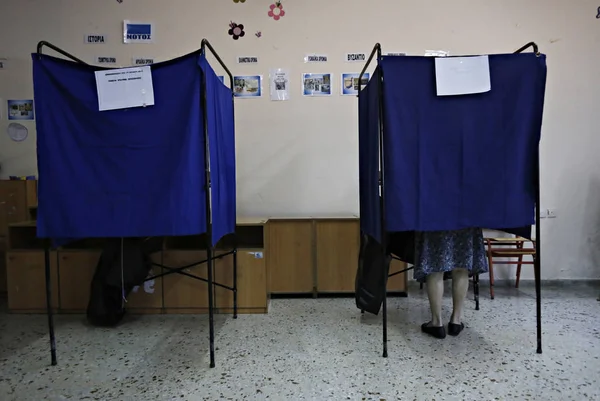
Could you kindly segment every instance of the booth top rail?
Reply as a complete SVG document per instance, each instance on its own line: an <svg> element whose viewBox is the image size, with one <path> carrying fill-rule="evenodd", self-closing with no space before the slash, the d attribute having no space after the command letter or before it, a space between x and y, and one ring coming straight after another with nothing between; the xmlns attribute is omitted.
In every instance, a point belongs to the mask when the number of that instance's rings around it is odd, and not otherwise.
<svg viewBox="0 0 600 401"><path fill-rule="evenodd" d="M233 92L234 88L233 85L234 83L232 74L226 65L214 49L210 43L207 39L202 39L201 46L201 50L202 54L206 55L206 48L208 48L212 54L219 63L223 68L227 74L230 80L231 89Z"/></svg>
<svg viewBox="0 0 600 401"><path fill-rule="evenodd" d="M76 57L56 46L46 41L40 41L37 45L37 53L39 54L43 54L42 50L44 46L45 46L70 59L73 61L86 65L89 64Z"/></svg>
<svg viewBox="0 0 600 401"><path fill-rule="evenodd" d="M87 63L62 49L46 41L40 41L37 45L37 53L42 55L43 51L43 47L47 47L53 50L67 58L78 63L87 65ZM207 39L202 39L201 44L201 53L206 55L206 49L208 49L223 68L229 77L233 90L233 75L215 50Z"/></svg>

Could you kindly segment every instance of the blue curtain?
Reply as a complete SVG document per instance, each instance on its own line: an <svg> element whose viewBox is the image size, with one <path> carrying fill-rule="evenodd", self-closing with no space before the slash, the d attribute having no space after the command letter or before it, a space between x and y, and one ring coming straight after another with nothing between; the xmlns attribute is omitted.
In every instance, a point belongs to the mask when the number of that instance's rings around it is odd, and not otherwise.
<svg viewBox="0 0 600 401"><path fill-rule="evenodd" d="M206 232L203 135L200 97L202 72L198 67L199 51L152 67L155 106L99 112L94 72L98 68L39 54L32 54L34 90L37 121L37 148L39 180L38 236L46 238L173 236L200 234Z"/></svg>
<svg viewBox="0 0 600 401"><path fill-rule="evenodd" d="M388 231L409 231L452 230L470 227L478 227L515 231L507 228L530 227L534 220L537 163L546 82L546 57L529 54L489 55L491 91L480 94L437 97L436 92L434 59L429 57L385 57L381 64L384 78L385 132L386 222Z"/></svg>
<svg viewBox="0 0 600 401"><path fill-rule="evenodd" d="M232 92L215 73L204 56L200 57L199 64L203 72L206 84L207 115L210 157L211 181L212 231L211 243L215 245L224 235L234 233L236 224L236 167L234 111Z"/></svg>
<svg viewBox="0 0 600 401"><path fill-rule="evenodd" d="M365 87L359 94L359 188L360 210L360 226L363 233L372 237L381 243L381 212L379 193L379 103L380 93L378 83L381 75L378 68Z"/></svg>

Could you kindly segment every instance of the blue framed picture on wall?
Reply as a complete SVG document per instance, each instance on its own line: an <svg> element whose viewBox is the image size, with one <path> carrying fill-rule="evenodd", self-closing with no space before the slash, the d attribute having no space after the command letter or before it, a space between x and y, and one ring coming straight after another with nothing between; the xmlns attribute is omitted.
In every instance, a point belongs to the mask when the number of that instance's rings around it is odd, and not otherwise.
<svg viewBox="0 0 600 401"><path fill-rule="evenodd" d="M304 73L302 77L302 88L303 96L330 96L332 92L331 91L331 74L320 74Z"/></svg>
<svg viewBox="0 0 600 401"><path fill-rule="evenodd" d="M34 120L34 111L33 100L7 100L7 110L8 120Z"/></svg>
<svg viewBox="0 0 600 401"><path fill-rule="evenodd" d="M234 96L240 98L254 98L262 96L262 76L258 75L251 76L234 76Z"/></svg>
<svg viewBox="0 0 600 401"><path fill-rule="evenodd" d="M358 73L342 73L341 78L341 95L357 95L359 86L358 81L360 74ZM368 82L370 75L369 73L364 73L362 77L362 83L361 88L364 88Z"/></svg>

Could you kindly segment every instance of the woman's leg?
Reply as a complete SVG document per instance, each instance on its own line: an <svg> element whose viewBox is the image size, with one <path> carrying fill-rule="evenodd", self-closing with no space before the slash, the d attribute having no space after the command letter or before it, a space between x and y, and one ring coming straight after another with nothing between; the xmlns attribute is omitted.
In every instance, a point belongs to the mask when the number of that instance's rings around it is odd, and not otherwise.
<svg viewBox="0 0 600 401"><path fill-rule="evenodd" d="M432 319L431 317L430 327L439 327L443 326L442 319L442 303L444 288L443 278L445 273L441 272L436 272L428 275L426 279L428 296L429 300Z"/></svg>
<svg viewBox="0 0 600 401"><path fill-rule="evenodd" d="M422 324L421 328L423 332L439 339L442 339L446 337L446 331L441 319L443 291L443 282L444 272L436 272L428 274L426 280L427 286L427 290L432 318L429 322Z"/></svg>
<svg viewBox="0 0 600 401"><path fill-rule="evenodd" d="M452 286L453 308L453 312L451 316L450 323L457 324L461 325L462 313L463 309L465 300L467 294L469 282L468 279L468 270L463 268L457 268L452 271Z"/></svg>

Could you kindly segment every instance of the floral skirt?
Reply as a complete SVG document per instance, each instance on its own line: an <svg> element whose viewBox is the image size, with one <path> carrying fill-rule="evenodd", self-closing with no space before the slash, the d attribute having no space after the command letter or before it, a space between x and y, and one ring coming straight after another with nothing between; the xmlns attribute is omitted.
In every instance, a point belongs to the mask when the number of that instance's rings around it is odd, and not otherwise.
<svg viewBox="0 0 600 401"><path fill-rule="evenodd" d="M464 268L468 270L470 276L488 272L489 268L486 256L482 230L478 227L458 230L447 231L415 232L415 252L414 279L420 282L425 282L428 275L432 273L441 272L447 273L444 278L448 278L451 271L457 268Z"/></svg>

